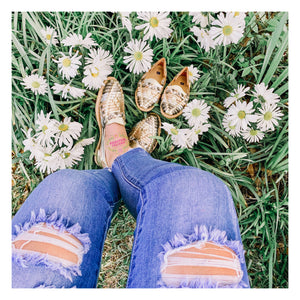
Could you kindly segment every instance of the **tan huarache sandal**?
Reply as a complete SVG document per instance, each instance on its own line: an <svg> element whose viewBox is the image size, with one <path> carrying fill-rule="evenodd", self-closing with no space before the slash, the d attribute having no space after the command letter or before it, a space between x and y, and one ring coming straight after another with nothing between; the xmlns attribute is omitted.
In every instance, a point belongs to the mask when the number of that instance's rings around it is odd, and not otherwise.
<svg viewBox="0 0 300 300"><path fill-rule="evenodd" d="M124 97L122 88L116 78L112 77L108 77L104 82L104 85L100 89L96 101L95 109L96 117L100 132L99 141L95 151L94 159L96 164L104 168L108 167L105 155L104 142L104 130L105 126L114 123L125 125L125 114Z"/></svg>
<svg viewBox="0 0 300 300"><path fill-rule="evenodd" d="M165 58L162 58L153 65L149 71L145 73L139 81L135 93L135 101L137 106L141 111L148 112L153 109L155 104L159 101L161 95L166 81L167 73L166 66L166 62Z"/></svg>
<svg viewBox="0 0 300 300"><path fill-rule="evenodd" d="M163 116L169 119L175 118L182 114L184 108L188 102L190 90L189 75L188 67L185 67L177 74L165 89L161 99L160 109Z"/></svg>
<svg viewBox="0 0 300 300"><path fill-rule="evenodd" d="M156 136L160 136L161 132L161 122L160 118L157 114L153 113L150 113L146 118L137 123L130 133L128 137L129 139L129 144L131 148L141 147L142 148L149 153L152 153L155 148L157 145L157 140L153 137Z"/></svg>

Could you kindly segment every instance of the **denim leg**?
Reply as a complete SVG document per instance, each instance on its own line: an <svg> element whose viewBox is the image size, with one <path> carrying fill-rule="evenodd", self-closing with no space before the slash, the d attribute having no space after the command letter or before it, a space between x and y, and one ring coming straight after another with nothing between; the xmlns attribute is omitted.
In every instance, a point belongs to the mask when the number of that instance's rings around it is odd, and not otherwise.
<svg viewBox="0 0 300 300"><path fill-rule="evenodd" d="M117 158L112 167L112 171L118 182L123 200L137 220L127 286L133 288L178 287L249 287L249 283L236 213L230 192L224 183L213 174L196 168L155 160L151 156L141 149L133 149ZM206 275L215 272L217 265L222 274ZM216 255L217 251L221 255Z"/></svg>
<svg viewBox="0 0 300 300"><path fill-rule="evenodd" d="M100 266L103 245L112 216L116 210L120 195L118 185L113 175L107 169L82 171L68 169L55 172L44 179L29 196L12 220L13 247L12 252L13 257L12 268L12 288L38 288L42 287L67 288L73 287L82 288L89 288L96 287Z"/></svg>

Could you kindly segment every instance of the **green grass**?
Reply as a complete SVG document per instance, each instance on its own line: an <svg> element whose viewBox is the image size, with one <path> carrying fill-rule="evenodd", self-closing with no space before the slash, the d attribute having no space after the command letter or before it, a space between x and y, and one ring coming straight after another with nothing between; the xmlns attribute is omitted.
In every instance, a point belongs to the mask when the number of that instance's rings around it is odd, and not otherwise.
<svg viewBox="0 0 300 300"><path fill-rule="evenodd" d="M192 25L191 18L187 13L171 12L173 34L171 38L149 43L154 53L153 62L164 56L167 61L169 82L181 68L192 64L200 70L200 79L192 86L190 99L205 99L208 104L212 106L210 122L212 127L191 150L180 150L170 147L170 141L163 132L153 157L199 168L209 171L220 177L231 190L239 221L246 257L251 286L258 288L288 288L288 28L288 15L284 12L248 12L244 36L239 43L217 48L207 53L199 47L193 34L189 30ZM127 126L128 131L145 115L136 108L134 101L134 94L140 75L135 75L128 72L123 61L123 49L130 37L126 29L121 28L121 22L117 14L89 12L14 12L12 16L12 160L13 171L12 192L12 216L18 210L28 195L44 177L33 165L29 158L29 153L23 151L24 130L33 127L38 113L41 109L45 112L52 111L55 118L60 119L66 115L83 124L82 137L99 137L98 129L94 113L96 91L88 91L82 99L63 101L60 96L52 95L52 89L46 96L36 96L20 84L24 76L34 71L45 76L49 82L61 82L56 65L52 60L61 51L68 51L67 47L48 47L41 41L40 30L44 25L56 28L60 40L71 32L80 33L84 36L89 32L98 44L113 55L115 61L113 74L124 88ZM250 144L239 138L233 138L225 132L222 126L222 119L225 112L222 106L223 101L238 83L250 86L263 82L274 89L281 99L279 104L284 114L279 127L273 132L268 134L260 143ZM135 222L123 205L113 219L105 244L98 287L125 287L127 278ZM86 147L84 159L74 168L79 169L97 168L93 160L93 154L96 144ZM185 126L185 120L181 116L171 122ZM79 75L73 82L77 87L84 88ZM141 32L133 30L133 38L140 38ZM159 113L159 106L155 106L154 112ZM133 17L133 28L138 20ZM84 56L88 52L81 49ZM163 122L168 120L161 116Z"/></svg>

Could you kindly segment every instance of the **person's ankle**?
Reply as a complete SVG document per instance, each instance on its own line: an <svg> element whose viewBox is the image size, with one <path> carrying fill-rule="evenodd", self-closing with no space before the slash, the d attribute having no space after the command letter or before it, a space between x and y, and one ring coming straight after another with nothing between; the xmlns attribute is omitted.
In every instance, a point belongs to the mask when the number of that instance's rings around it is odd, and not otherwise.
<svg viewBox="0 0 300 300"><path fill-rule="evenodd" d="M122 125L117 124L113 123L106 126L105 131L105 154L106 160L108 167L112 166L114 160L119 156L125 153L130 149L128 137L124 126Z"/></svg>

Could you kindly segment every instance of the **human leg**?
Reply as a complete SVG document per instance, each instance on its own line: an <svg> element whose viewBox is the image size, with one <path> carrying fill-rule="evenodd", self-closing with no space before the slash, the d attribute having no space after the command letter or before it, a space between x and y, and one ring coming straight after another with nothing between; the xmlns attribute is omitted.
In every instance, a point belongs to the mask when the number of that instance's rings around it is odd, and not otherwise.
<svg viewBox="0 0 300 300"><path fill-rule="evenodd" d="M63 287L96 287L104 241L112 216L117 207L119 196L118 186L112 174L107 169L99 170L80 171L76 170L62 170L54 173L45 178L31 194L14 217L12 221L12 232L13 236L12 247L13 260L12 267L12 287L54 287L58 288Z"/></svg>
<svg viewBox="0 0 300 300"><path fill-rule="evenodd" d="M137 218L137 223L127 286L139 288L170 287L249 287L249 283L236 213L229 190L222 181L212 174L199 169L166 162L154 159L142 149L138 148L129 151L116 159L113 164L112 171L118 182L123 200L133 215Z"/></svg>

